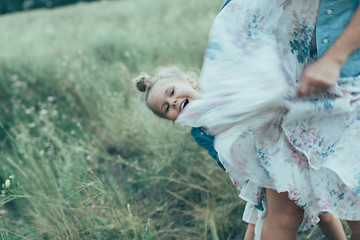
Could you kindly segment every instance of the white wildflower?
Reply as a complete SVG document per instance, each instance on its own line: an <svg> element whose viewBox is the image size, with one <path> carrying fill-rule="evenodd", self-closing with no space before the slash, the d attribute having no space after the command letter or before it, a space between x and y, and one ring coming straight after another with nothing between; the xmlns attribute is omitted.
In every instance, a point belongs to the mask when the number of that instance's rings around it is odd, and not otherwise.
<svg viewBox="0 0 360 240"><path fill-rule="evenodd" d="M29 114L35 110L35 108L36 107L32 106L29 108L25 109L25 113L28 114Z"/></svg>
<svg viewBox="0 0 360 240"><path fill-rule="evenodd" d="M41 116L43 116L47 114L48 112L48 110L46 109L44 109L39 112Z"/></svg>
<svg viewBox="0 0 360 240"><path fill-rule="evenodd" d="M15 74L10 77L12 81L14 81L18 80L18 76L19 75Z"/></svg>
<svg viewBox="0 0 360 240"><path fill-rule="evenodd" d="M11 180L7 179L5 181L5 187L7 190L10 186L10 181Z"/></svg>

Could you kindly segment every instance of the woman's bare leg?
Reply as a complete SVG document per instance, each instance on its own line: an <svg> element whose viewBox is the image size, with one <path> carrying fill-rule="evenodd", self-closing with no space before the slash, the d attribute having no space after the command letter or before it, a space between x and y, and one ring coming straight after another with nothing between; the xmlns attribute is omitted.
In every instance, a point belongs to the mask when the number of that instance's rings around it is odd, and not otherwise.
<svg viewBox="0 0 360 240"><path fill-rule="evenodd" d="M340 220L334 217L331 213L327 213L327 214L320 216L319 215L320 220L319 225L323 233L327 238L329 240L346 240L346 236L342 225Z"/></svg>
<svg viewBox="0 0 360 240"><path fill-rule="evenodd" d="M351 228L352 232L351 236L351 240L360 240L360 221L347 221L350 228Z"/></svg>
<svg viewBox="0 0 360 240"><path fill-rule="evenodd" d="M244 240L254 240L254 234L255 228L255 224L253 224L249 223L247 227L247 229L245 235Z"/></svg>
<svg viewBox="0 0 360 240"><path fill-rule="evenodd" d="M262 240L297 240L297 235L298 229L301 224L303 219L304 211L288 198L287 192L282 193L278 193L277 191L270 189L266 189L268 211L267 212L262 230L261 237Z"/></svg>

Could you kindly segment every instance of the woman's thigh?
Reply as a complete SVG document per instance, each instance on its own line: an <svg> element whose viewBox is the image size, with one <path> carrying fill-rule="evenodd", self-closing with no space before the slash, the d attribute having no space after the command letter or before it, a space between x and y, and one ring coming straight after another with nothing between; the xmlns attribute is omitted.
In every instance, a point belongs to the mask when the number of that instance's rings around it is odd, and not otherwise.
<svg viewBox="0 0 360 240"><path fill-rule="evenodd" d="M304 211L288 198L287 192L278 193L278 192L272 189L268 189L266 190L268 210L267 217L273 218L271 219L276 221L276 222L284 227L293 228L297 228L301 225L304 215Z"/></svg>

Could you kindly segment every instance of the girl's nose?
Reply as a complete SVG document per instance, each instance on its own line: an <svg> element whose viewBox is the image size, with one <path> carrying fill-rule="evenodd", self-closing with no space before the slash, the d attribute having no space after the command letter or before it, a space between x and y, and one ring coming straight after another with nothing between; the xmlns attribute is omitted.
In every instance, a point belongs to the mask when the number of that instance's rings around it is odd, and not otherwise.
<svg viewBox="0 0 360 240"><path fill-rule="evenodd" d="M172 107L176 107L177 99L173 99L175 100L172 102Z"/></svg>

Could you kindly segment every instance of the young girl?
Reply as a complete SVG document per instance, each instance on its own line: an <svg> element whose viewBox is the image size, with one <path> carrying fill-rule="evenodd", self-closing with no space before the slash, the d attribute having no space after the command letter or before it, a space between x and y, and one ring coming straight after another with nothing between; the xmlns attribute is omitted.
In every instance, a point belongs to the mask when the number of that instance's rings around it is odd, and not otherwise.
<svg viewBox="0 0 360 240"><path fill-rule="evenodd" d="M295 1L231 0L223 9L214 21L200 80L201 96L195 83L189 78L179 85L173 81L154 81L145 86L147 104L157 115L177 121L193 127L204 127L215 136L215 147L221 161L238 189L242 198L254 205L264 202L267 212L261 235L262 239L296 239L296 233L301 222L308 226L318 221L318 215L324 212L330 212L336 217L348 220L353 239L360 239L360 179L359 148L351 145L360 141L360 90L359 79L360 67L359 60L360 32L360 18L359 1L349 0L338 1L324 0L319 7L319 1ZM310 65L304 72L300 81L301 74L306 65ZM317 20L316 39L314 29ZM296 92L303 97L297 99Z"/></svg>

